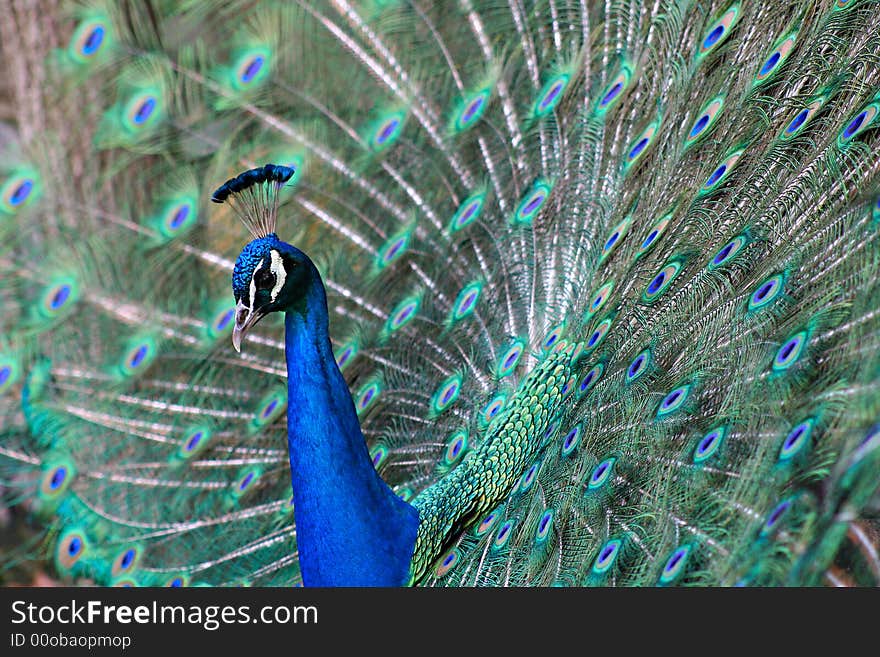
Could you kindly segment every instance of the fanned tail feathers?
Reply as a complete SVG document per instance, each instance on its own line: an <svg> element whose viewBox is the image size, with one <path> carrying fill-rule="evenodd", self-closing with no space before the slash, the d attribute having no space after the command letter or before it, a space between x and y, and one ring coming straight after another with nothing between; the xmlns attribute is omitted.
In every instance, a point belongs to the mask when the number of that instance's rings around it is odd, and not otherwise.
<svg viewBox="0 0 880 657"><path fill-rule="evenodd" d="M299 584L284 415L286 388L280 321L268 319L250 334L241 356L230 345L234 306L228 280L245 233L228 207L208 203L213 189L242 170L273 162L296 170L279 194L277 233L315 259L326 283L336 359L349 384L376 469L403 498L429 507L430 485L488 471L473 464L483 445L521 408L537 409L517 430L540 428L540 448L498 506L462 518L433 546L416 583L424 585L861 585L878 583L880 432L880 16L870 0L794 4L684 1L575 3L409 2L232 3L94 2L65 6L47 42L40 44L26 9L1 6L7 82L0 146L0 303L0 481L7 499L45 520L44 555L63 576L111 584ZM576 346L558 402L526 383L564 342Z"/></svg>

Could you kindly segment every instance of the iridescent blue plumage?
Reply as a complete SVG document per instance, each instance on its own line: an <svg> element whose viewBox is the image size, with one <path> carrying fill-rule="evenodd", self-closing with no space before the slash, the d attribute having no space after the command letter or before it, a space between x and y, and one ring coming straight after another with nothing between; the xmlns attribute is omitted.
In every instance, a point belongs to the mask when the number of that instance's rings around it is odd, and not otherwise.
<svg viewBox="0 0 880 657"><path fill-rule="evenodd" d="M267 257L271 248L278 248L281 242L276 234L272 233L266 236L250 241L243 249L236 260L232 276L232 282L233 294L236 302L247 297L249 285L255 268L263 259Z"/></svg>

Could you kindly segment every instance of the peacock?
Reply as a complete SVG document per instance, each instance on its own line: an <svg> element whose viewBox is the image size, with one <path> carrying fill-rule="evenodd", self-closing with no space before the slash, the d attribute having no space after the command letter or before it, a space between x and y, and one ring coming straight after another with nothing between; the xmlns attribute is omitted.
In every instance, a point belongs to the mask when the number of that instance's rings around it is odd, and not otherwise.
<svg viewBox="0 0 880 657"><path fill-rule="evenodd" d="M765 3L748 0L452 0L211 0L2 0L0 110L0 491L10 516L32 535L5 549L4 564L37 563L68 583L125 586L877 586L880 576L880 7L874 0Z"/></svg>

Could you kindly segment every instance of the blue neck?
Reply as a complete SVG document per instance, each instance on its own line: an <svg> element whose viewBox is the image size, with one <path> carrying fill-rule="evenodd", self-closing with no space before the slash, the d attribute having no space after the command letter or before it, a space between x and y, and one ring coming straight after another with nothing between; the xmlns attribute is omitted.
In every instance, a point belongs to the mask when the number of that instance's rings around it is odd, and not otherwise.
<svg viewBox="0 0 880 657"><path fill-rule="evenodd" d="M326 296L316 272L302 310L288 310L285 321L288 376L288 437L298 554L303 581L306 586L398 586L407 584L419 521L416 509L399 499L374 469L359 424L351 394L336 364L329 340Z"/></svg>

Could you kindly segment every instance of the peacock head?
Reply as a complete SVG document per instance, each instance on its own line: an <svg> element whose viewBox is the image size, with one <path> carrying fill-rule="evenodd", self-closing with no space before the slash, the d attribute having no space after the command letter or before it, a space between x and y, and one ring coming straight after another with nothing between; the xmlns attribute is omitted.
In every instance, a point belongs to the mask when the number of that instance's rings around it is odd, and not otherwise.
<svg viewBox="0 0 880 657"><path fill-rule="evenodd" d="M235 349L239 352L242 338L246 332L268 314L277 311L302 311L305 307L307 294L316 280L317 270L308 257L297 248L281 241L274 232L249 242L238 257L232 274L233 292L237 304L232 338Z"/></svg>
<svg viewBox="0 0 880 657"><path fill-rule="evenodd" d="M216 203L227 203L243 222L255 239L248 243L237 258L232 277L233 291L237 306L233 334L233 345L238 352L244 334L262 318L271 312L304 310L307 293L319 278L315 267L304 253L279 239L275 231L280 188L294 175L294 168L273 164L268 164L244 172L228 180L213 193L211 200Z"/></svg>

